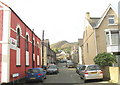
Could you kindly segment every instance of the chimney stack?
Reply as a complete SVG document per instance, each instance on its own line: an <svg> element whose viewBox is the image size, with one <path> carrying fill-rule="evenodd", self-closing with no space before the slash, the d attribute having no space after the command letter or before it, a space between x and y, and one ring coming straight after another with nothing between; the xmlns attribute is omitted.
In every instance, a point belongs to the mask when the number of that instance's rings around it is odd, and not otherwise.
<svg viewBox="0 0 120 85"><path fill-rule="evenodd" d="M86 19L88 19L89 21L90 17L90 13L88 12L86 12Z"/></svg>

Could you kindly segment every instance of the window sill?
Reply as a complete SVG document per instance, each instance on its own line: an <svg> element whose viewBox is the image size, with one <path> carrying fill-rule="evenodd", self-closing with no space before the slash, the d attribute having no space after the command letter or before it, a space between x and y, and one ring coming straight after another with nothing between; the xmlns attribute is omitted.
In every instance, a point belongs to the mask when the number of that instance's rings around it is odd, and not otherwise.
<svg viewBox="0 0 120 85"><path fill-rule="evenodd" d="M112 44L114 45L107 45L107 47L112 46L120 46L120 44L115 44L117 45Z"/></svg>
<svg viewBox="0 0 120 85"><path fill-rule="evenodd" d="M119 24L107 24L111 26L117 25Z"/></svg>
<svg viewBox="0 0 120 85"><path fill-rule="evenodd" d="M26 67L29 67L29 65L26 65Z"/></svg>
<svg viewBox="0 0 120 85"><path fill-rule="evenodd" d="M21 65L16 65L16 67L21 67Z"/></svg>

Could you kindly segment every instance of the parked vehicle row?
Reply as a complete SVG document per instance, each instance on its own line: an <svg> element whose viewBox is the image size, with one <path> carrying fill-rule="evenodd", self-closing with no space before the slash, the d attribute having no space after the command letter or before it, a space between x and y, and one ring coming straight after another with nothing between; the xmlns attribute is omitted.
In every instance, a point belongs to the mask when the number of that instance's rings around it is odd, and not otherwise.
<svg viewBox="0 0 120 85"><path fill-rule="evenodd" d="M76 70L76 71L80 76L80 78L84 80L84 81L94 79L103 79L103 73L99 66L97 65L77 65Z"/></svg>
<svg viewBox="0 0 120 85"><path fill-rule="evenodd" d="M44 66L41 68L32 68L28 69L28 71L26 73L26 82L39 81L43 82L44 79L46 79L46 74L54 74L55 72L55 74L59 73L59 71L57 65L53 64L49 64L48 66Z"/></svg>

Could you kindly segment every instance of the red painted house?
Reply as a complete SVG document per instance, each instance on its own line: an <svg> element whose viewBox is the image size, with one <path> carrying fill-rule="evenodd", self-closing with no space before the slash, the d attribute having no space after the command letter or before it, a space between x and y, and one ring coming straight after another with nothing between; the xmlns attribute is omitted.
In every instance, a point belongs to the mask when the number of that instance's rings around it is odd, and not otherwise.
<svg viewBox="0 0 120 85"><path fill-rule="evenodd" d="M25 24L11 8L4 4L5 3L0 2L0 81L1 83L5 82L5 83L18 79L25 77L25 72L26 72L28 68L37 67L41 67L41 51L40 47L41 39L35 35L35 33Z"/></svg>

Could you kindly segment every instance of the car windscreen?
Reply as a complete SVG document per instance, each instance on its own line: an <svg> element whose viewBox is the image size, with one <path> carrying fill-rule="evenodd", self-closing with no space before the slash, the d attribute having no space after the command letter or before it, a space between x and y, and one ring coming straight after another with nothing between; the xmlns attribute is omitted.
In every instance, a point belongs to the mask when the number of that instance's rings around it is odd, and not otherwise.
<svg viewBox="0 0 120 85"><path fill-rule="evenodd" d="M90 65L92 66L88 66L87 69L88 70L100 70L100 67L97 65Z"/></svg>
<svg viewBox="0 0 120 85"><path fill-rule="evenodd" d="M57 66L56 65L52 65L47 68L57 68Z"/></svg>
<svg viewBox="0 0 120 85"><path fill-rule="evenodd" d="M27 73L39 73L40 71L40 69L29 69Z"/></svg>

